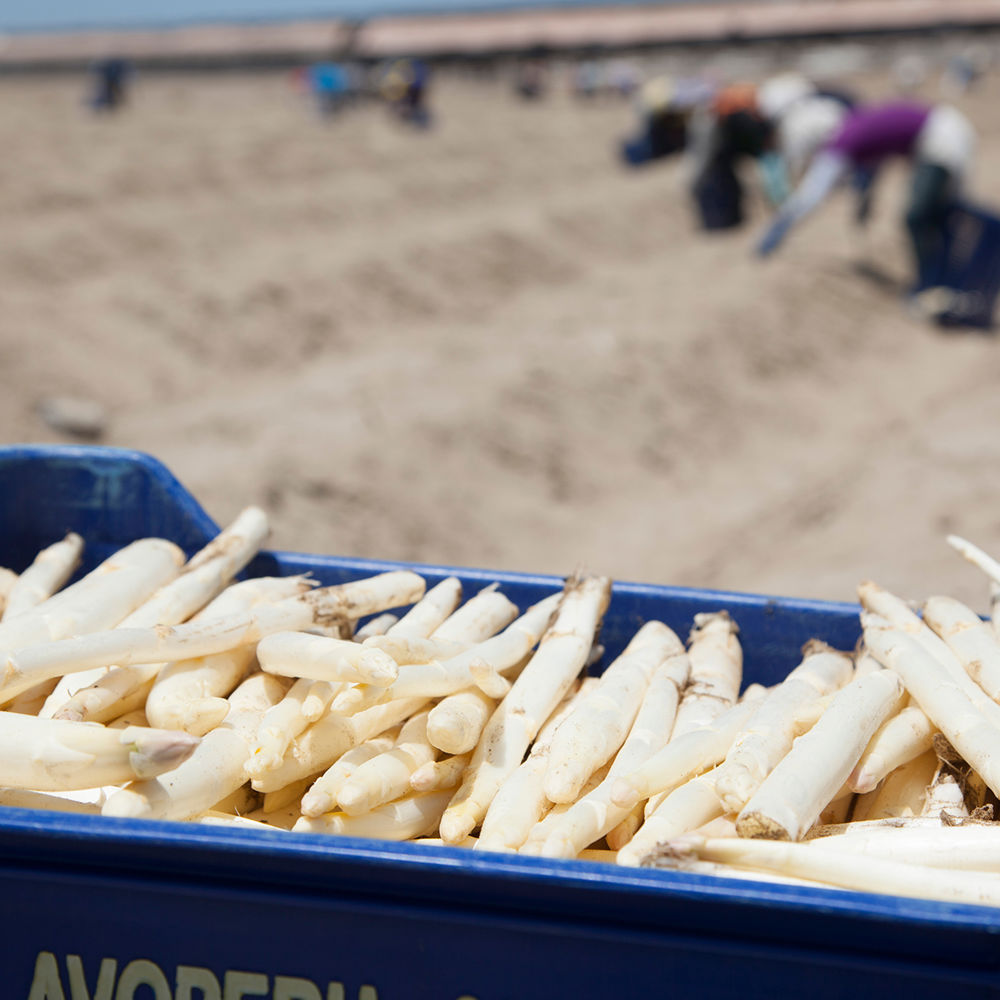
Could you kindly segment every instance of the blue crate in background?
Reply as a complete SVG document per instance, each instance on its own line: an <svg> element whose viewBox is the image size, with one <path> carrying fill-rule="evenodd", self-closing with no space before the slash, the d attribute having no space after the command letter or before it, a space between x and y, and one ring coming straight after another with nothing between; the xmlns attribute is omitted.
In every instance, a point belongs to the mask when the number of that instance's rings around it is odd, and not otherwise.
<svg viewBox="0 0 1000 1000"><path fill-rule="evenodd" d="M943 270L940 284L958 293L955 303L938 318L942 325L966 326L987 329L993 328L995 307L1000 287L1000 219L983 208L963 203L951 211L947 223Z"/></svg>
<svg viewBox="0 0 1000 1000"><path fill-rule="evenodd" d="M937 998L945 991L994 996L1000 989L1000 910L663 871L347 838L0 809L0 884L10 904L0 951L11 1000L102 997L118 1000L233 1000L240 996L293 1000L593 1000L623 996L715 998L881 998L898 989L908 998ZM191 553L212 537L218 527L168 470L147 455L112 448L0 448L0 563L22 569L37 550L73 528L88 540L87 569L116 547L145 535L168 537ZM606 663L643 622L657 617L685 635L696 612L726 607L741 627L747 681L775 682L798 662L800 646L813 636L848 649L858 636L857 608L851 605L617 582L602 633ZM252 563L250 573L311 573L324 584L407 564L269 551ZM432 583L454 572L471 590L494 581L520 606L560 587L558 577L410 564Z"/></svg>

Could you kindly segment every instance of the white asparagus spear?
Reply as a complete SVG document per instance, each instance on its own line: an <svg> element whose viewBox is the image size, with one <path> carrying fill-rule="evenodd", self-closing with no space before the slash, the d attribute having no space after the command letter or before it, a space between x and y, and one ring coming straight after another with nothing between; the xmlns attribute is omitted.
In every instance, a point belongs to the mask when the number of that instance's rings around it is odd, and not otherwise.
<svg viewBox="0 0 1000 1000"><path fill-rule="evenodd" d="M688 687L683 693L675 721L672 739L691 731L709 722L737 702L742 678L742 651L738 638L738 628L727 612L697 613L689 639L690 677Z"/></svg>
<svg viewBox="0 0 1000 1000"><path fill-rule="evenodd" d="M117 551L88 574L29 611L0 623L0 650L13 650L37 643L47 643L70 636L112 628L167 581L178 576L185 555L178 546L164 539L148 538L132 543Z"/></svg>
<svg viewBox="0 0 1000 1000"><path fill-rule="evenodd" d="M768 775L791 748L795 738L801 734L797 721L804 706L814 703L840 689L853 675L853 661L849 655L835 650L823 643L813 641L804 647L802 661L759 707L728 752L725 760L716 771L716 790L726 812L738 813L757 790Z"/></svg>
<svg viewBox="0 0 1000 1000"><path fill-rule="evenodd" d="M841 831L810 840L825 849L856 853L938 868L974 870L1000 873L1000 841L996 824L971 822L957 825L945 825L937 818L921 817L919 823L910 822L903 826L892 820L879 823L847 823Z"/></svg>
<svg viewBox="0 0 1000 1000"><path fill-rule="evenodd" d="M463 754L472 751L478 743L485 726L496 707L496 700L488 697L479 688L471 688L444 698L430 710L427 726L427 736L430 743L444 753L453 754Z"/></svg>
<svg viewBox="0 0 1000 1000"><path fill-rule="evenodd" d="M356 642L364 642L368 637L383 635L400 620L397 616L389 612L385 612L372 618L363 626L356 630L353 637Z"/></svg>
<svg viewBox="0 0 1000 1000"><path fill-rule="evenodd" d="M938 760L933 750L929 750L896 769L873 791L857 797L851 818L861 822L894 817L920 815L928 786L933 780L938 767Z"/></svg>
<svg viewBox="0 0 1000 1000"><path fill-rule="evenodd" d="M1 620L5 620L32 609L55 594L67 581L79 565L84 546L83 539L74 532L69 532L63 539L41 550L30 565L15 580L7 595Z"/></svg>
<svg viewBox="0 0 1000 1000"><path fill-rule="evenodd" d="M480 591L457 609L431 633L430 639L473 643L483 641L508 626L518 615L518 608L511 600L497 590L497 584L492 584Z"/></svg>
<svg viewBox="0 0 1000 1000"><path fill-rule="evenodd" d="M947 543L966 559L986 574L993 583L1000 584L1000 563L974 544L959 536L950 533L946 538Z"/></svg>
<svg viewBox="0 0 1000 1000"><path fill-rule="evenodd" d="M559 603L560 594L553 594L532 606L500 633L474 645L463 653L447 660L401 667L396 680L385 693L386 700L418 696L429 698L449 695L469 687L473 682L470 666L483 659L502 674L516 667L536 644L548 625L551 617Z"/></svg>
<svg viewBox="0 0 1000 1000"><path fill-rule="evenodd" d="M437 759L438 753L426 739L427 710L415 714L404 723L393 747L358 766L341 785L337 795L338 804L341 810L351 816L357 816L410 793L410 779L414 771L424 764Z"/></svg>
<svg viewBox="0 0 1000 1000"><path fill-rule="evenodd" d="M570 688L562 702L543 725L533 743L527 756L501 784L489 805L482 823L477 849L509 852L518 850L526 841L535 826L553 806L545 796L543 786L547 758L554 734L586 692L598 683L598 679L588 677Z"/></svg>
<svg viewBox="0 0 1000 1000"><path fill-rule="evenodd" d="M452 614L462 598L462 584L456 577L448 577L426 591L423 597L408 610L397 622L387 629L387 634L401 638L427 638Z"/></svg>
<svg viewBox="0 0 1000 1000"><path fill-rule="evenodd" d="M961 602L947 596L933 596L926 601L924 607L924 620L947 644L964 668L993 701L1000 701L1000 638L990 625L980 619L978 615Z"/></svg>
<svg viewBox="0 0 1000 1000"><path fill-rule="evenodd" d="M266 793L262 796L262 803L259 810L265 814L270 814L285 809L294 804L299 808L301 798L311 785L314 776L310 776L299 780L274 791Z"/></svg>
<svg viewBox="0 0 1000 1000"><path fill-rule="evenodd" d="M335 835L401 841L430 835L436 830L442 813L452 793L448 790L419 794L412 794L383 805L369 812L355 816L335 812L314 818L302 816L292 827L296 833L321 833Z"/></svg>
<svg viewBox="0 0 1000 1000"><path fill-rule="evenodd" d="M605 837L608 849L616 854L630 842L645 820L644 810L642 806L637 805L626 814L625 818L608 831Z"/></svg>
<svg viewBox="0 0 1000 1000"><path fill-rule="evenodd" d="M316 681L310 685L308 693L302 703L302 714L308 723L312 723L320 719L335 696L341 689L342 685L330 682Z"/></svg>
<svg viewBox="0 0 1000 1000"><path fill-rule="evenodd" d="M0 788L0 806L14 808L30 809L86 815L100 815L101 801L80 801L55 793L15 788Z"/></svg>
<svg viewBox="0 0 1000 1000"><path fill-rule="evenodd" d="M282 676L334 682L359 682L385 688L395 680L398 672L396 662L385 652L378 648L348 640L293 631L280 631L262 638L257 646L257 658L264 671Z"/></svg>
<svg viewBox="0 0 1000 1000"><path fill-rule="evenodd" d="M542 818L538 820L530 830L527 838L518 850L518 853L535 856L541 856L544 845L553 827L571 807L571 804L559 803L551 806ZM611 764L606 764L601 769L590 776L582 791L583 796L590 794L606 779Z"/></svg>
<svg viewBox="0 0 1000 1000"><path fill-rule="evenodd" d="M762 871L771 871L864 892L964 903L1000 905L1000 878L990 873L947 870L834 850L815 840L804 843L741 839L705 839L686 837L670 843L669 848L678 855L688 851L702 859Z"/></svg>
<svg viewBox="0 0 1000 1000"><path fill-rule="evenodd" d="M360 765L381 753L391 749L395 742L396 732L372 738L348 749L321 775L312 784L302 797L301 809L303 815L313 817L332 811L336 808L338 791L343 784Z"/></svg>
<svg viewBox="0 0 1000 1000"><path fill-rule="evenodd" d="M403 638L390 635L377 635L364 640L364 648L379 650L389 656L398 664L409 664L424 663L439 659L445 659L465 651L472 643L450 640L412 637Z"/></svg>
<svg viewBox="0 0 1000 1000"><path fill-rule="evenodd" d="M102 814L107 816L181 820L190 819L211 808L222 798L238 789L246 781L245 768L257 728L264 712L281 698L287 687L286 682L267 674L257 673L243 682L230 697L231 710L225 721L202 738L197 748L187 761L161 777L132 783L109 798L102 809Z"/></svg>
<svg viewBox="0 0 1000 1000"><path fill-rule="evenodd" d="M1000 731L983 712L975 692L986 697L963 670L961 680L950 672L909 635L896 630L868 629L865 638L874 655L890 670L898 674L911 696L962 757L980 776L995 794L1000 793Z"/></svg>
<svg viewBox="0 0 1000 1000"><path fill-rule="evenodd" d="M340 716L329 713L310 727L292 742L281 765L251 782L255 790L263 792L272 791L302 777L322 771L329 767L349 748L393 728L427 705L427 698L411 698L392 701L349 716Z"/></svg>
<svg viewBox="0 0 1000 1000"><path fill-rule="evenodd" d="M546 796L554 803L571 803L576 801L586 780L620 750L637 715L653 674L669 657L684 654L684 645L674 632L661 622L649 621L637 631L619 657L610 664L588 696L580 700L573 712L563 723L553 738L548 760L544 786Z"/></svg>
<svg viewBox="0 0 1000 1000"><path fill-rule="evenodd" d="M299 600L314 609L313 620L316 624L335 624L339 622L352 622L372 614L414 603L424 595L425 583L422 577L411 571L391 571L333 586L317 588L302 595Z"/></svg>
<svg viewBox="0 0 1000 1000"><path fill-rule="evenodd" d="M199 741L185 733L136 727L114 730L95 724L46 719L3 712L0 716L0 785L40 791L54 791L95 787L116 784L141 776L152 776L174 768L191 756Z"/></svg>
<svg viewBox="0 0 1000 1000"><path fill-rule="evenodd" d="M619 850L616 859L618 864L629 867L638 867L660 844L704 825L723 814L723 806L715 790L715 771L709 771L677 787L664 798L655 812L648 817L629 842Z"/></svg>
<svg viewBox="0 0 1000 1000"><path fill-rule="evenodd" d="M858 761L876 729L902 705L905 696L902 685L890 671L882 671L856 677L833 697L827 710L815 725L798 739L788 753L771 772L738 815L737 829L741 837L765 837L798 840L816 821L825 806L834 799Z"/></svg>
<svg viewBox="0 0 1000 1000"><path fill-rule="evenodd" d="M7 599L11 590L16 583L19 574L6 567L0 566L0 613L1 615L6 606Z"/></svg>
<svg viewBox="0 0 1000 1000"><path fill-rule="evenodd" d="M933 780L926 788L924 802L920 814L924 816L941 817L945 815L953 819L961 819L969 817L970 813L965 801L961 786L955 777L939 768Z"/></svg>
<svg viewBox="0 0 1000 1000"><path fill-rule="evenodd" d="M912 699L899 713L890 718L877 730L854 770L849 775L846 783L850 789L858 793L872 792L885 777L897 768L909 762L931 748L933 737L937 729L920 707L912 703Z"/></svg>
<svg viewBox="0 0 1000 1000"><path fill-rule="evenodd" d="M611 802L627 810L656 794L669 792L696 775L720 763L725 757L734 740L752 717L760 702L766 695L763 688L752 698L745 698L711 722L672 740L634 769L617 777L612 787Z"/></svg>
<svg viewBox="0 0 1000 1000"><path fill-rule="evenodd" d="M632 808L617 806L612 801L612 793L620 776L633 773L667 744L679 701L680 691L687 682L689 663L687 656L683 652L666 658L655 672L645 693L635 720L622 747L615 757L606 777L599 786L573 804L552 827L542 847L542 854L549 857L576 857L584 849L604 836L609 837L609 846L621 840L622 845L631 839L642 819L642 811L639 802ZM667 653L673 646L665 636L662 651Z"/></svg>
<svg viewBox="0 0 1000 1000"><path fill-rule="evenodd" d="M917 642L960 682L967 679L966 671L948 644L923 621L920 616L901 599L870 581L866 581L858 586L859 599L866 612L882 617L886 622L877 622L862 613L862 624L866 645L868 635L873 628L892 628L904 632ZM1000 726L1000 706L994 705L991 713L995 723ZM981 700L985 703L990 700L980 693Z"/></svg>
<svg viewBox="0 0 1000 1000"><path fill-rule="evenodd" d="M465 769L471 759L471 752L432 761L429 761L417 768L410 777L410 787L415 792L425 792L456 788L460 783Z"/></svg>
<svg viewBox="0 0 1000 1000"><path fill-rule="evenodd" d="M542 725L559 703L584 665L610 599L611 583L607 577L581 576L568 581L554 621L541 640L535 653L489 721L462 783L441 820L441 837L450 842L464 839L482 820L493 797L505 778L515 770Z"/></svg>

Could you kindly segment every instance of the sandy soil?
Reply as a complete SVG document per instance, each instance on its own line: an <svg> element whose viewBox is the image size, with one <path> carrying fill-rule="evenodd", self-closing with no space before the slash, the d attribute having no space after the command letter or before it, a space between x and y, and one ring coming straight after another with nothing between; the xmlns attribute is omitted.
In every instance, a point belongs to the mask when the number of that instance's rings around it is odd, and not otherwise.
<svg viewBox="0 0 1000 1000"><path fill-rule="evenodd" d="M886 176L873 229L864 243L849 227L847 198L828 205L765 264L749 254L765 210L747 230L709 238L695 230L679 163L629 173L616 162L616 142L632 128L631 110L617 99L582 105L562 90L536 106L517 102L503 77L442 76L432 93L437 125L425 134L401 128L373 106L322 123L280 75L141 78L130 110L99 120L83 109L84 80L0 79L0 362L0 434L4 442L69 440L40 421L38 400L54 394L100 399L109 411L105 444L141 449L161 459L221 524L250 502L274 515L273 548L557 573L582 565L621 579L846 600L865 576L914 598L945 591L985 608L986 584L943 540L953 530L1000 554L1000 343L988 336L945 336L906 317L894 288L858 276L857 263L869 259L898 284L908 271L898 218L904 172ZM1000 134L996 74L961 103L982 129L977 193L1000 206ZM869 97L887 92L884 79L853 81Z"/></svg>

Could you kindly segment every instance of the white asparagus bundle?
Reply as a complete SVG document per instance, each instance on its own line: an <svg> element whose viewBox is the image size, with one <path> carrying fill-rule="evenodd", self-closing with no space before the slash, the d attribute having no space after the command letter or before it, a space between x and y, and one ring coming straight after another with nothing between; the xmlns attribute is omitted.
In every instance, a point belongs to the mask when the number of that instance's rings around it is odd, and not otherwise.
<svg viewBox="0 0 1000 1000"><path fill-rule="evenodd" d="M961 680L956 677L909 635L895 630L871 629L866 631L866 641L874 654L889 670L898 674L911 696L962 757L980 776L994 794L1000 793L1000 731L984 713L972 688L982 692L963 671Z"/></svg>
<svg viewBox="0 0 1000 1000"><path fill-rule="evenodd" d="M280 766L270 770L252 780L253 787L260 792L273 791L303 777L326 770L347 750L398 725L427 705L427 698L408 698L395 700L349 716L328 713L293 740Z"/></svg>
<svg viewBox="0 0 1000 1000"><path fill-rule="evenodd" d="M489 721L459 789L442 817L441 836L448 842L462 840L483 820L490 802L505 778L515 770L542 725L559 703L584 665L610 599L611 583L606 577L582 576L568 581L553 622L540 641L537 650Z"/></svg>
<svg viewBox="0 0 1000 1000"><path fill-rule="evenodd" d="M586 697L580 699L574 710L554 734L548 756L544 787L547 798L554 803L574 803L590 776L616 755L621 748L635 720L654 673L669 657L684 656L684 645L674 632L661 622L649 621L637 631L619 657L612 662Z"/></svg>
<svg viewBox="0 0 1000 1000"><path fill-rule="evenodd" d="M410 793L410 778L417 768L437 758L439 752L426 741L427 711L419 711L405 722L393 747L358 766L341 785L336 796L341 810L351 816L357 816Z"/></svg>
<svg viewBox="0 0 1000 1000"><path fill-rule="evenodd" d="M633 770L618 777L612 785L611 803L628 810L652 796L668 792L700 773L719 764L725 757L734 740L752 717L761 701L767 696L761 691L753 698L742 700L707 724L669 741L666 745Z"/></svg>
<svg viewBox="0 0 1000 1000"><path fill-rule="evenodd" d="M164 539L146 538L132 543L120 549L81 579L30 610L0 623L0 650L14 650L38 643L48 643L70 636L113 628L160 587L177 576L184 561L184 554L178 546Z"/></svg>
<svg viewBox="0 0 1000 1000"><path fill-rule="evenodd" d="M801 734L798 724L803 708L817 702L843 687L853 675L853 662L850 656L815 640L804 647L802 660L762 703L728 752L724 761L716 771L716 789L726 812L738 813L791 748L794 740Z"/></svg>
<svg viewBox="0 0 1000 1000"><path fill-rule="evenodd" d="M871 792L858 796L851 818L861 822L899 817L921 815L928 787L934 779L939 763L932 749L892 771L879 786Z"/></svg>
<svg viewBox="0 0 1000 1000"><path fill-rule="evenodd" d="M640 867L645 858L661 844L704 825L723 814L723 806L715 790L715 771L709 771L676 788L665 797L655 812L648 816L628 844L620 849L616 859L618 864L629 867Z"/></svg>
<svg viewBox="0 0 1000 1000"><path fill-rule="evenodd" d="M945 642L971 677L994 702L1000 700L1000 638L990 625L980 619L978 615L961 602L947 596L932 596L926 601L924 607L924 620Z"/></svg>
<svg viewBox="0 0 1000 1000"><path fill-rule="evenodd" d="M857 763L875 730L903 704L904 690L898 678L887 670L858 676L838 692L818 722L797 740L791 749L766 778L737 817L737 829L741 837L797 840L814 824L825 806L832 801Z"/></svg>
<svg viewBox="0 0 1000 1000"><path fill-rule="evenodd" d="M355 582L308 592L273 605L261 605L231 619L210 619L169 627L116 629L30 646L8 655L3 680L0 684L0 697L11 697L50 677L109 664L125 665L160 663L209 655L258 641L270 633L307 627L315 622L343 619L346 609L362 608L364 613L380 610L378 603L410 598L422 591L424 581L415 573L393 572ZM13 622L22 621L29 616L22 616Z"/></svg>
<svg viewBox="0 0 1000 1000"><path fill-rule="evenodd" d="M675 856L692 855L700 859L760 871L770 871L859 891L954 902L993 905L1000 905L1000 876L980 871L966 872L865 856L858 853L834 850L825 845L825 839L802 842L779 842L738 838L703 839L689 836L672 841L667 847Z"/></svg>
<svg viewBox="0 0 1000 1000"><path fill-rule="evenodd" d="M449 790L409 795L357 816L352 816L338 812L328 813L314 818L303 816L294 824L293 831L301 833L317 833L398 841L427 836L435 831L451 795Z"/></svg>
<svg viewBox="0 0 1000 1000"><path fill-rule="evenodd" d="M226 701L253 662L256 653L252 646L243 646L222 653L176 661L163 665L157 672L145 703L147 714L157 725L178 728L201 735L224 718L229 706ZM302 576L257 578L232 584L191 620L197 622L247 613L257 605L279 602L304 593L313 587L311 581ZM59 715L75 705L78 712L88 718L105 714L116 696L124 697L132 683L140 683L147 671L147 664L133 667L117 667L90 688L80 693Z"/></svg>
<svg viewBox="0 0 1000 1000"><path fill-rule="evenodd" d="M84 547L83 539L77 533L69 532L63 539L41 550L32 562L19 576L15 576L7 593L1 620L9 619L32 609L55 594L68 580L79 565Z"/></svg>
<svg viewBox="0 0 1000 1000"><path fill-rule="evenodd" d="M738 700L742 677L742 653L736 624L726 611L696 614L689 638L690 677L688 687L682 694L671 739L681 736L709 722L734 704Z"/></svg>
<svg viewBox="0 0 1000 1000"><path fill-rule="evenodd" d="M641 802L630 808L616 805L611 798L620 776L633 773L667 744L679 701L679 692L686 683L689 667L688 657L682 653L667 658L654 674L626 740L611 765L605 778L597 787L570 806L558 820L553 822L540 852L547 857L573 857L606 835L609 847L615 850L629 842L642 822Z"/></svg>
<svg viewBox="0 0 1000 1000"><path fill-rule="evenodd" d="M444 698L430 710L427 725L427 737L431 745L445 753L456 755L471 752L476 746L489 719L496 707L496 700L489 697L477 688L470 688Z"/></svg>
<svg viewBox="0 0 1000 1000"><path fill-rule="evenodd" d="M548 755L554 735L585 693L599 683L596 678L588 678L573 685L562 702L545 722L534 741L526 758L503 780L486 810L476 848L481 850L516 851L525 843L536 824L548 813L553 805L544 794L544 780Z"/></svg>
<svg viewBox="0 0 1000 1000"><path fill-rule="evenodd" d="M933 737L937 729L920 707L911 701L900 712L890 718L877 730L854 770L849 775L846 783L850 789L858 793L872 792L885 777L897 768L913 760L931 748Z"/></svg>
<svg viewBox="0 0 1000 1000"><path fill-rule="evenodd" d="M311 817L319 816L336 808L339 789L361 764L379 754L391 749L395 742L395 733L374 737L348 749L319 777L314 781L302 798L301 809L303 815Z"/></svg>
<svg viewBox="0 0 1000 1000"><path fill-rule="evenodd" d="M115 730L97 724L45 719L0 711L0 786L40 791L56 791L118 784L139 777L150 777L171 770L189 758L199 744L198 739L183 733L137 727Z"/></svg>
<svg viewBox="0 0 1000 1000"><path fill-rule="evenodd" d="M109 798L101 811L106 816L180 820L190 819L212 808L219 800L235 791L246 781L245 767L260 720L266 710L279 701L286 689L286 682L267 674L257 673L243 682L230 697L231 709L224 722L204 736L188 760L161 777L132 783Z"/></svg>
<svg viewBox="0 0 1000 1000"><path fill-rule="evenodd" d="M180 624L198 612L221 593L237 574L259 551L269 532L268 518L260 508L248 507L209 543L193 556L183 568L181 574L160 588L123 620L118 627L139 628ZM41 713L52 716L79 690L97 681L110 667L98 667L95 672L78 672L61 678Z"/></svg>
<svg viewBox="0 0 1000 1000"><path fill-rule="evenodd" d="M455 788L460 784L464 771L471 759L471 752L452 756L438 760L428 761L416 769L410 776L410 787L415 792L425 792Z"/></svg>

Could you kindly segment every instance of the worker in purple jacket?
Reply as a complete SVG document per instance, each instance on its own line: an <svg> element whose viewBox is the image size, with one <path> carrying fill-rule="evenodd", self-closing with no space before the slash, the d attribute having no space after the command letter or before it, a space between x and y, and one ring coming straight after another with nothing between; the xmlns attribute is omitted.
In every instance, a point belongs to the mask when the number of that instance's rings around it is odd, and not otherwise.
<svg viewBox="0 0 1000 1000"><path fill-rule="evenodd" d="M758 244L757 253L763 257L773 252L795 224L820 205L837 186L849 178L868 177L870 182L861 192L857 220L864 224L870 209L871 182L882 163L896 155L911 159L913 166L905 221L914 254L917 273L914 292L939 284L937 272L942 264L942 244L947 213L962 188L972 162L975 143L974 129L965 117L951 106L902 101L856 108L849 113L831 139L818 151L794 193L784 202Z"/></svg>

